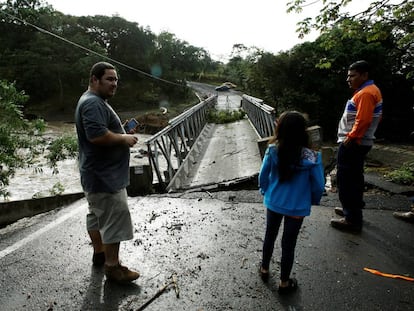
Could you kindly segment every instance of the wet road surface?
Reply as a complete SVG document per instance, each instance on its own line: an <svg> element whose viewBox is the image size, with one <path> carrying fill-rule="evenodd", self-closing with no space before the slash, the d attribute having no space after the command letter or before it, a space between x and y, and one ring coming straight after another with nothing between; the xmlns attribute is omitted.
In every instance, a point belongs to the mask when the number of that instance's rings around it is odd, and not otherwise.
<svg viewBox="0 0 414 311"><path fill-rule="evenodd" d="M257 142L258 136L247 119L245 119L228 124L215 124L205 139L206 149L199 159L197 164L189 174L186 186L190 188L244 178L252 176L259 172L261 163L261 158Z"/></svg>
<svg viewBox="0 0 414 311"><path fill-rule="evenodd" d="M200 192L128 198L134 226L134 239L121 244L121 257L124 264L140 271L142 276L129 286L121 286L106 281L102 270L91 266L92 251L85 228L86 201L81 200L65 208L20 221L0 230L0 303L2 310L137 310L175 275L177 279L179 299L172 286L152 302L145 310L404 310L412 310L414 306L414 283L377 276L364 271L365 267L396 274L414 276L414 253L412 241L414 226L391 217L393 209L407 209L410 203L406 197L372 191L366 195L367 207L364 212L366 223L363 231L359 236L340 232L328 226L334 207L338 204L336 194L330 193L322 199L322 206L314 207L311 216L306 218L298 240L297 253L293 271L299 282L299 290L291 297L281 298L277 292L280 250L280 237L277 242L271 268L272 277L268 285L262 283L257 272L264 232L265 213L258 191L226 191L222 192Z"/></svg>

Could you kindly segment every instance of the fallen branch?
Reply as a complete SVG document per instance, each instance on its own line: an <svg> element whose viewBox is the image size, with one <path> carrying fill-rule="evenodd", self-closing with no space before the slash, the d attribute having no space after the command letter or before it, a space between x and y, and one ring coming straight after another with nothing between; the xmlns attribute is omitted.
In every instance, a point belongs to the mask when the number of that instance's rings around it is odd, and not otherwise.
<svg viewBox="0 0 414 311"><path fill-rule="evenodd" d="M168 283L166 284L162 287L155 293L153 297L152 297L148 300L141 306L136 310L139 311L143 310L149 305L156 299L161 295L172 285L174 286L176 297L179 298L179 292L176 275L174 274L171 276L172 280Z"/></svg>
<svg viewBox="0 0 414 311"><path fill-rule="evenodd" d="M172 277L172 282L174 285L174 289L176 294L176 298L179 298L180 295L177 281L177 278L175 274L173 274Z"/></svg>

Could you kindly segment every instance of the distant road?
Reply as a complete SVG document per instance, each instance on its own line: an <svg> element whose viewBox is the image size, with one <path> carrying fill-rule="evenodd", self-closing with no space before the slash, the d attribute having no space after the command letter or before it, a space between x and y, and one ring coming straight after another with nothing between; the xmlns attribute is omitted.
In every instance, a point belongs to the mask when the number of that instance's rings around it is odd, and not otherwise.
<svg viewBox="0 0 414 311"><path fill-rule="evenodd" d="M203 83L195 82L187 82L188 86L195 90L199 95L212 95L217 93L217 91L215 91L215 85L211 85Z"/></svg>
<svg viewBox="0 0 414 311"><path fill-rule="evenodd" d="M214 85L196 82L187 82L188 86L195 90L199 95L205 95L210 96L216 94L220 96L221 95L227 95L236 94L241 96L240 92L233 89L231 89L227 91L216 91L215 88L220 85Z"/></svg>

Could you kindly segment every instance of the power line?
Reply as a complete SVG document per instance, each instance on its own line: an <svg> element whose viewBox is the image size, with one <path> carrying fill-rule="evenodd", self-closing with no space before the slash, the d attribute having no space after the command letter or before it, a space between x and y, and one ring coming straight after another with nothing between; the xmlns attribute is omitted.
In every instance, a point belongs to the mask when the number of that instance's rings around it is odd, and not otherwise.
<svg viewBox="0 0 414 311"><path fill-rule="evenodd" d="M86 51L93 54L108 60L112 62L139 73L143 75L163 82L177 86L184 87L183 85L170 81L161 78L145 72L141 70L135 68L126 64L101 54L83 46L58 35L38 26L28 22L7 12L2 11L0 12L4 14L15 20L20 21L24 25L30 26L43 33L54 37L67 43L77 47Z"/></svg>
<svg viewBox="0 0 414 311"><path fill-rule="evenodd" d="M320 2L320 0L317 0L313 1L309 3L301 5L302 8L313 5L314 4L318 2Z"/></svg>

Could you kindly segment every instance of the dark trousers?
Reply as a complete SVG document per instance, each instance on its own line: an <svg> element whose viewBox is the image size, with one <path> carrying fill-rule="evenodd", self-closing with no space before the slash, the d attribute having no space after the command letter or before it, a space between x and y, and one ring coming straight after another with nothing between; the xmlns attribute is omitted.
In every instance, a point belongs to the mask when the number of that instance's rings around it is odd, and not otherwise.
<svg viewBox="0 0 414 311"><path fill-rule="evenodd" d="M363 219L362 210L365 205L363 200L364 184L364 163L366 155L370 150L372 146L363 146L353 143L346 146L341 143L339 146L337 162L337 186L339 198L347 221L356 225L362 225Z"/></svg>
<svg viewBox="0 0 414 311"><path fill-rule="evenodd" d="M295 249L298 234L303 222L303 218L294 218L271 211L267 208L267 214L266 231L263 246L263 256L261 265L263 269L268 270L274 248L274 244L276 240L282 219L284 218L284 224L281 244L282 248L281 267L281 274L280 278L283 283L289 280L290 274L293 266Z"/></svg>

